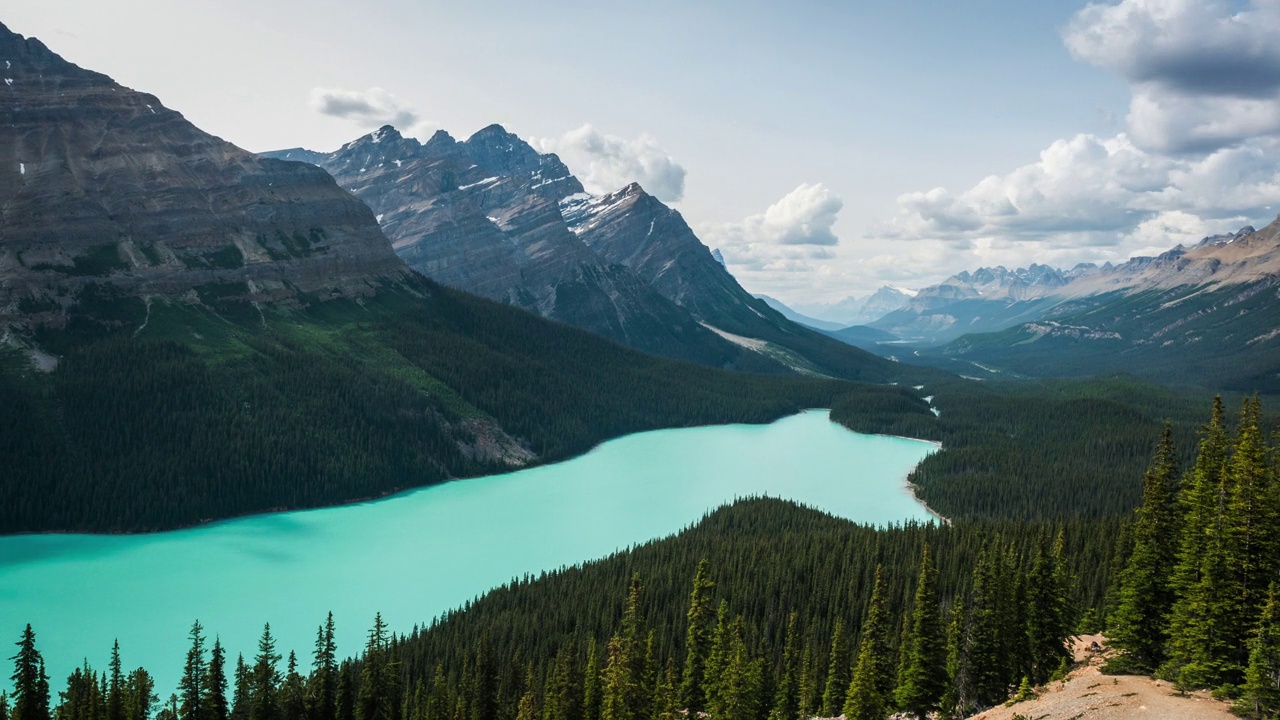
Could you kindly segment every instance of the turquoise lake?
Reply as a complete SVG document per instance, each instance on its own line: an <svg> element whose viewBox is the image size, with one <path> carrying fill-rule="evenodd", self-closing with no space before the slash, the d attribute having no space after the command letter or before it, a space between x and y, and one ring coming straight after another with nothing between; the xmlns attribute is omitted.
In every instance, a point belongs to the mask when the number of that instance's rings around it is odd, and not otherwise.
<svg viewBox="0 0 1280 720"><path fill-rule="evenodd" d="M178 531L144 535L35 535L0 537L0 646L11 647L29 621L48 667L55 698L71 669L87 658L96 669L105 669L113 639L119 638L125 668L145 666L156 678L161 699L175 691L193 620L199 619L209 637L220 636L232 660L238 652L251 659L264 622L269 622L284 655L296 649L301 666L308 669L317 626L333 610L341 656L357 653L377 610L395 631L405 631L518 576L582 562L681 530L714 508L744 496L763 495L792 499L859 522L880 524L931 517L906 489L905 476L937 446L920 440L855 434L829 421L827 410L812 410L765 425L729 425L647 432L612 440L575 459L538 468L438 485L375 501L331 508L253 516Z"/></svg>

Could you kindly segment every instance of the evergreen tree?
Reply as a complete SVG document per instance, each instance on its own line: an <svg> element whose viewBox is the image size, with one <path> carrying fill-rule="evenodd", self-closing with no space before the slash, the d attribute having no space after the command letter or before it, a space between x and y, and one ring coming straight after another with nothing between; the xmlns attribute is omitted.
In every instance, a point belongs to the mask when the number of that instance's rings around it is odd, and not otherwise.
<svg viewBox="0 0 1280 720"><path fill-rule="evenodd" d="M1213 658L1220 652L1213 608L1222 605L1220 593L1226 590L1221 583L1223 542L1222 524L1226 501L1226 471L1230 447L1224 420L1224 407L1220 396L1214 399L1210 423L1201 429L1201 438L1195 462L1180 495L1183 524L1178 556L1171 581L1176 598L1169 625L1169 660L1162 669L1162 675L1172 678L1185 687L1216 685L1221 679Z"/></svg>
<svg viewBox="0 0 1280 720"><path fill-rule="evenodd" d="M7 693L3 691L0 691L0 720L9 720L10 714L10 710Z"/></svg>
<svg viewBox="0 0 1280 720"><path fill-rule="evenodd" d="M677 670L673 660L669 659L660 682L654 694L655 720L681 720L686 716L680 712L679 694L681 683L681 677Z"/></svg>
<svg viewBox="0 0 1280 720"><path fill-rule="evenodd" d="M967 665L964 661L964 650L966 646L966 628L963 604L957 600L952 604L947 634L947 664L946 673L949 681L941 703L942 717L968 716L970 707L969 698L970 697Z"/></svg>
<svg viewBox="0 0 1280 720"><path fill-rule="evenodd" d="M887 716L890 704L894 671L889 642L890 625L885 604L882 567L877 566L872 594L868 603L866 617L863 623L856 663L843 710L846 720L881 720Z"/></svg>
<svg viewBox="0 0 1280 720"><path fill-rule="evenodd" d="M1280 494L1276 488L1275 473L1262 432L1260 401L1255 397L1244 402L1234 450L1229 467L1230 490L1225 523L1226 557L1229 572L1235 577L1231 587L1239 592L1230 599L1236 601L1236 618L1258 618L1265 603L1269 586L1280 574ZM1225 628L1230 636L1226 644L1232 651L1229 660L1235 671L1229 679L1237 682L1248 661L1249 623L1236 622Z"/></svg>
<svg viewBox="0 0 1280 720"><path fill-rule="evenodd" d="M191 645L186 657L183 673L179 682L179 697L180 703L178 713L179 720L206 720L204 705L205 696L204 687L206 668L204 638L201 625L197 619L193 624L189 633Z"/></svg>
<svg viewBox="0 0 1280 720"><path fill-rule="evenodd" d="M691 714L704 709L706 698L703 677L710 648L711 592L715 585L708 577L708 562L704 559L699 562L693 581L693 588L690 595L690 604L686 619L685 656L681 684L679 689L680 701Z"/></svg>
<svg viewBox="0 0 1280 720"><path fill-rule="evenodd" d="M317 629L317 637L313 654L312 672L308 682L308 720L335 720L336 708L336 684L337 664L333 614L329 611L325 623Z"/></svg>
<svg viewBox="0 0 1280 720"><path fill-rule="evenodd" d="M13 683L13 698L10 713L12 720L50 720L50 697L47 676L44 671L44 661L35 645L35 634L28 623L17 643L18 651L12 658L15 669L10 679Z"/></svg>
<svg viewBox="0 0 1280 720"><path fill-rule="evenodd" d="M1002 671L1002 646L1000 612L1000 589L999 554L984 546L974 567L970 604L970 613L965 647L963 652L961 674L968 679L968 701L972 708L988 707L1003 701L1007 697L1008 687Z"/></svg>
<svg viewBox="0 0 1280 720"><path fill-rule="evenodd" d="M264 629L258 644L258 653L250 673L250 682L251 702L249 706L249 720L281 720L278 699L278 691L280 680L277 663L282 659L275 649L275 641L270 632L270 623L264 625Z"/></svg>
<svg viewBox="0 0 1280 720"><path fill-rule="evenodd" d="M713 690L708 697L708 712L712 720L757 720L763 669L761 661L750 659L744 636L744 625L742 617L738 616L733 622L728 632L726 661L719 677L712 686Z"/></svg>
<svg viewBox="0 0 1280 720"><path fill-rule="evenodd" d="M596 640L593 636L589 641L588 646L587 659L583 677L583 713L585 720L598 720L601 716L602 695L601 680L601 671Z"/></svg>
<svg viewBox="0 0 1280 720"><path fill-rule="evenodd" d="M1143 502L1137 511L1134 526L1134 547L1122 575L1117 609L1109 624L1111 641L1116 646L1125 650L1129 659L1138 667L1154 669L1163 662L1168 617L1174 600L1171 578L1176 559L1179 535L1177 471L1171 428L1167 423L1151 464L1143 478Z"/></svg>
<svg viewBox="0 0 1280 720"><path fill-rule="evenodd" d="M1268 596L1250 643L1249 663L1246 669L1242 697L1235 707L1236 712L1250 718L1265 719L1280 716L1280 589L1274 581L1270 586Z"/></svg>
<svg viewBox="0 0 1280 720"><path fill-rule="evenodd" d="M427 699L426 709L423 720L450 720L450 714L454 704L451 697L447 679L445 675L443 664L437 664L432 677Z"/></svg>
<svg viewBox="0 0 1280 720"><path fill-rule="evenodd" d="M842 620L836 619L829 656L828 669L822 703L823 716L831 717L839 714L844 706L844 695L850 684L851 666L849 645Z"/></svg>
<svg viewBox="0 0 1280 720"><path fill-rule="evenodd" d="M1053 550L1049 546L1047 533L1042 533L1037 544L1037 548L1027 583L1028 596L1026 605L1027 617L1026 639L1029 651L1029 670L1026 676L1034 686L1045 683L1063 660L1071 655L1066 642L1072 634L1070 626L1068 588L1063 586L1064 574L1061 568L1061 536Z"/></svg>
<svg viewBox="0 0 1280 720"><path fill-rule="evenodd" d="M286 672L280 691L280 707L282 720L306 720L306 688L304 678L299 674L296 652L290 651L287 661Z"/></svg>
<svg viewBox="0 0 1280 720"><path fill-rule="evenodd" d="M489 636L485 634L479 638L476 646L468 688L470 711L470 720L498 720L498 674Z"/></svg>
<svg viewBox="0 0 1280 720"><path fill-rule="evenodd" d="M538 720L538 712L536 695L533 690L529 690L521 696L518 705L516 720Z"/></svg>
<svg viewBox="0 0 1280 720"><path fill-rule="evenodd" d="M221 646L219 638L215 637L215 641L207 667L203 690L204 695L203 704L208 720L229 720L230 710L227 700L228 681L225 668L226 662L225 649Z"/></svg>
<svg viewBox="0 0 1280 720"><path fill-rule="evenodd" d="M628 660L623 651L621 638L615 634L608 644L606 666L602 675L602 687L601 720L639 720L635 707L629 704L634 698L634 688L631 687L632 679Z"/></svg>
<svg viewBox="0 0 1280 720"><path fill-rule="evenodd" d="M818 701L816 697L817 691L817 684L814 678L815 674L812 652L811 648L806 644L800 662L801 672L798 687L798 715L801 720L807 720L814 717Z"/></svg>
<svg viewBox="0 0 1280 720"><path fill-rule="evenodd" d="M124 714L125 720L151 720L153 708L159 699L154 692L154 680L144 668L138 668L129 674L125 682L124 703Z"/></svg>
<svg viewBox="0 0 1280 720"><path fill-rule="evenodd" d="M119 644L118 639L114 641L108 671L108 682L106 720L125 720L125 706L124 702L125 682L119 651Z"/></svg>
<svg viewBox="0 0 1280 720"><path fill-rule="evenodd" d="M360 667L360 683L357 691L356 710L356 720L396 720L399 710L400 678L399 665L392 647L392 641L380 613L376 613L373 627L370 632Z"/></svg>
<svg viewBox="0 0 1280 720"><path fill-rule="evenodd" d="M706 701L709 707L711 698L719 692L718 684L725 674L730 658L731 627L732 621L729 615L729 607L727 601L721 600L718 606L716 623L707 657L706 666L703 675L703 681Z"/></svg>
<svg viewBox="0 0 1280 720"><path fill-rule="evenodd" d="M543 720L583 720L584 691L576 653L572 646L566 646L559 651L548 676L544 696L544 705Z"/></svg>
<svg viewBox="0 0 1280 720"><path fill-rule="evenodd" d="M941 616L937 587L937 571L930 560L929 545L925 544L912 612L910 641L906 650L907 660L901 683L894 694L898 707L922 720L931 712L938 708L946 687L947 643Z"/></svg>
<svg viewBox="0 0 1280 720"><path fill-rule="evenodd" d="M230 716L232 720L248 720L252 703L252 694L253 690L252 675L244 660L243 654L238 654L234 678L234 696Z"/></svg>
<svg viewBox="0 0 1280 720"><path fill-rule="evenodd" d="M794 611L789 614L779 675L775 693L774 704L768 720L796 720L799 712L800 656L798 629L798 614Z"/></svg>

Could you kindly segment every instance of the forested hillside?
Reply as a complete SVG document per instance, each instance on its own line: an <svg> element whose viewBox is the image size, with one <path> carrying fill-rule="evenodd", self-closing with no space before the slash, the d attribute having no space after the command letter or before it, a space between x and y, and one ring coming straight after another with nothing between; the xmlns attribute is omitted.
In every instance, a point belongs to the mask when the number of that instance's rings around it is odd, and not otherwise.
<svg viewBox="0 0 1280 720"><path fill-rule="evenodd" d="M200 304L107 295L74 307L65 329L42 328L34 339L61 359L53 373L41 373L18 351L4 353L0 384L0 431L5 440L6 472L23 481L0 484L0 532L48 530L121 531L153 530L264 510L340 503L446 480L566 458L611 437L652 428L731 422L766 422L808 407L827 407L840 393L861 392L909 394L902 390L811 378L734 373L643 355L587 333L411 277L362 300L331 299L295 309L242 302L235 287L202 293Z"/></svg>

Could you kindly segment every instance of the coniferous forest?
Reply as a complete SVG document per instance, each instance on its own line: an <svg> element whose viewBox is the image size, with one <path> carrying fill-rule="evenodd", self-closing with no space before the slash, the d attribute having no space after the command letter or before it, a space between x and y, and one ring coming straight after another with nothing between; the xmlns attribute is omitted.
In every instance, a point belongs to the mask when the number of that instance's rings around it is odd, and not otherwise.
<svg viewBox="0 0 1280 720"><path fill-rule="evenodd" d="M301 658L276 647L267 626L256 649L221 648L214 628L191 627L189 651L178 689L155 689L144 669L127 672L119 661L128 638L110 652L105 672L86 664L64 680L47 678L32 629L18 639L12 678L16 693L3 704L13 720L96 720L145 717L153 709L166 720L637 720L681 718L687 710L729 720L795 720L808 717L885 718L892 712L959 717L1027 694L1069 670L1068 639L1080 631L1105 631L1121 652L1109 671L1154 673L1184 688L1212 688L1246 717L1270 718L1280 711L1280 630L1277 626L1280 500L1275 441L1264 434L1260 402L1248 398L1234 423L1219 400L1198 435L1192 461L1182 463L1171 428L1165 428L1138 482L1143 502L1131 517L1063 517L1036 521L971 519L878 528L861 526L788 502L759 497L722 508L681 533L585 565L519 579L421 628L396 636L375 616L364 648L342 648L353 657L339 662L331 619L318 618L316 647Z"/></svg>

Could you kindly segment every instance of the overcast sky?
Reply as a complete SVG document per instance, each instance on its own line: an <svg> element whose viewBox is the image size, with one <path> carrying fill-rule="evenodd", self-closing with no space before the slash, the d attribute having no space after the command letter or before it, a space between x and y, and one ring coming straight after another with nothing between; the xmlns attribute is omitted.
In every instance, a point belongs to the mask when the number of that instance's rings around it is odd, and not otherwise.
<svg viewBox="0 0 1280 720"><path fill-rule="evenodd" d="M1100 3L1012 0L861 2L650 2L351 0L7 0L2 19L15 32L39 37L63 57L157 96L204 129L253 151L299 146L327 151L388 121L422 138L441 126L460 139L495 121L544 150L555 150L593 191L608 191L635 180L677 208L747 287L800 305L867 293L884 283L915 288L981 265L1121 260L1273 218L1280 207L1280 1L1126 0Z"/></svg>

